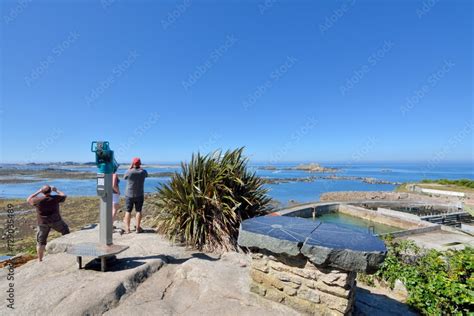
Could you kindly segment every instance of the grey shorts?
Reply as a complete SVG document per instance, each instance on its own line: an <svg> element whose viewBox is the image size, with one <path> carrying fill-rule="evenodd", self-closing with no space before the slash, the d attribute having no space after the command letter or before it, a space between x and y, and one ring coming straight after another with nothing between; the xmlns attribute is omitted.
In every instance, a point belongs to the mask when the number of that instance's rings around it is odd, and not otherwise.
<svg viewBox="0 0 474 316"><path fill-rule="evenodd" d="M132 212L134 205L135 207L135 211L137 212L141 212L144 202L144 196L136 197L127 197L126 195L125 207L126 205L126 212Z"/></svg>
<svg viewBox="0 0 474 316"><path fill-rule="evenodd" d="M47 239L51 228L59 232L63 235L68 234L70 231L68 225L62 220L61 220L51 224L40 224L38 225L37 238L37 244L45 246L47 243Z"/></svg>

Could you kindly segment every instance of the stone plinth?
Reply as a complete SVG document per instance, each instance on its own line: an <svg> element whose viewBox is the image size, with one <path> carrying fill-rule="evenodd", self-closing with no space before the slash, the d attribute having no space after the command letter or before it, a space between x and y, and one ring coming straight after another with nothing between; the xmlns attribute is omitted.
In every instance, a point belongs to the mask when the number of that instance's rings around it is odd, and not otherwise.
<svg viewBox="0 0 474 316"><path fill-rule="evenodd" d="M324 223L300 218L281 216L264 216L247 220L242 222L239 233L239 245L250 249L252 253L251 277L252 281L251 291L271 300L287 305L303 313L318 315L347 315L351 313L354 300L356 272L374 273L383 261L386 255L386 247L380 239L367 233L363 233L352 230L349 226Z"/></svg>
<svg viewBox="0 0 474 316"><path fill-rule="evenodd" d="M355 281L356 273L333 269L318 268L303 256L293 257L288 257L262 252L264 253L252 253L251 276L252 281L250 291L269 299L291 307L303 313L318 315L345 315L350 313L353 305L355 289Z"/></svg>

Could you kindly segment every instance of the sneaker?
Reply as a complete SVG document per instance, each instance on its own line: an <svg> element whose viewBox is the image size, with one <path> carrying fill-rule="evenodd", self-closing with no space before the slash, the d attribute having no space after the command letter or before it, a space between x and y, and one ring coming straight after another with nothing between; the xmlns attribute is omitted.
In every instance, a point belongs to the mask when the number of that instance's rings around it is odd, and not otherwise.
<svg viewBox="0 0 474 316"><path fill-rule="evenodd" d="M143 229L141 228L137 228L136 231L136 233L143 233Z"/></svg>

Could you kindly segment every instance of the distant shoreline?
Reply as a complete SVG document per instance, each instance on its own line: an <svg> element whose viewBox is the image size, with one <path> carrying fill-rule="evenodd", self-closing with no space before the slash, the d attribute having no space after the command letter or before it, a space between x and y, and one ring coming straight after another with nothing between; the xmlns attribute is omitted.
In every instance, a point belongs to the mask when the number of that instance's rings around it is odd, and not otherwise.
<svg viewBox="0 0 474 316"><path fill-rule="evenodd" d="M53 162L51 163L4 163L0 164L0 169L5 168L4 165L7 168L11 168L12 166L33 167L60 167L77 168L92 167L90 168L96 167L96 163L94 162L79 163L73 162L70 163L66 162L65 163L61 162ZM158 168L156 169L165 168L179 168L181 164L177 163L173 163L169 164L143 164L142 167L145 168ZM125 163L119 163L119 169L128 169L130 165L130 161ZM30 170L32 169L27 169Z"/></svg>
<svg viewBox="0 0 474 316"><path fill-rule="evenodd" d="M56 179L68 179L85 180L94 179L97 177L97 173L93 172L79 171L75 171L51 168L41 169L32 169L0 168L0 184L8 184L31 183L47 180ZM164 178L173 176L174 172L155 172L149 173L149 177L158 178Z"/></svg>

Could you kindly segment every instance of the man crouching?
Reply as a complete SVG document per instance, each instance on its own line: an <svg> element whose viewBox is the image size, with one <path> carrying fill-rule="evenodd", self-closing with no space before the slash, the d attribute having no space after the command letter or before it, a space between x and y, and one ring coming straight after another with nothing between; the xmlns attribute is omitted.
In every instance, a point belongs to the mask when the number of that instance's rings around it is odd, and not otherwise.
<svg viewBox="0 0 474 316"><path fill-rule="evenodd" d="M56 188L45 185L36 192L32 194L27 198L27 202L31 205L36 207L38 228L37 231L37 248L38 260L41 262L43 258L47 241L48 235L51 229L52 228L64 235L69 233L69 226L61 219L59 204L65 201L67 196ZM51 195L51 192L56 192L56 195ZM39 194L43 194L43 196L37 197Z"/></svg>

